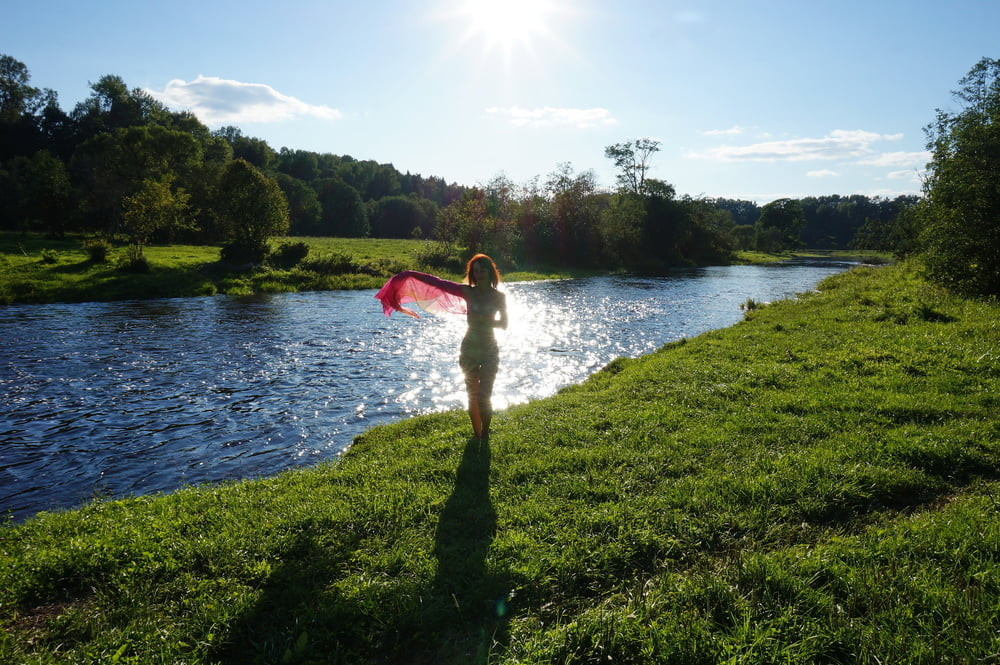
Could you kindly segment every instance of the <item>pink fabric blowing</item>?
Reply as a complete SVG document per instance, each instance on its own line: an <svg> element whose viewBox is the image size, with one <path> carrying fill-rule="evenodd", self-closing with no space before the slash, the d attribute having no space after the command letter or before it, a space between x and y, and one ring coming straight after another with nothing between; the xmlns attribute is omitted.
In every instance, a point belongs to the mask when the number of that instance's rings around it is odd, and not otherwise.
<svg viewBox="0 0 1000 665"><path fill-rule="evenodd" d="M374 297L381 301L384 313L387 317L395 310L416 318L420 318L418 314L402 306L405 304L414 303L424 311L432 313L445 312L459 314L465 314L467 310L462 285L457 283L428 274L415 271L404 271L391 277Z"/></svg>

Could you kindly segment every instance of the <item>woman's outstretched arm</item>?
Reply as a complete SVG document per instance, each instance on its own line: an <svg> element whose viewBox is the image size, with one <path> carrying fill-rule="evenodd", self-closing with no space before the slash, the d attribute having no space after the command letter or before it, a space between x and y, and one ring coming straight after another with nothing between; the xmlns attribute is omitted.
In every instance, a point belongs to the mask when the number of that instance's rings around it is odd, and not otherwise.
<svg viewBox="0 0 1000 665"><path fill-rule="evenodd" d="M421 310L433 313L447 312L458 314L465 314L467 310L463 285L428 274L416 271L404 271L391 277L375 296L382 304L385 315L389 317L394 310L418 318L418 314L402 305L415 302Z"/></svg>

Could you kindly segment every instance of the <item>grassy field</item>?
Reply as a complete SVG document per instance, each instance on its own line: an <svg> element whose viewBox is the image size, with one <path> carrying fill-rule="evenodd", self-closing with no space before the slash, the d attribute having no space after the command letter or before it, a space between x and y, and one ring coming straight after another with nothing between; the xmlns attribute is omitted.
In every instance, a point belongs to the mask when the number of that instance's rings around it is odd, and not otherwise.
<svg viewBox="0 0 1000 665"><path fill-rule="evenodd" d="M100 301L140 298L201 296L219 293L242 295L253 293L337 289L376 288L395 270L418 267L417 254L429 242L413 240L303 238L284 238L281 242L305 242L310 246L309 259L319 259L320 269L298 266L289 270L263 268L245 272L221 270L218 266L219 250L217 246L170 245L145 247L144 253L151 269L145 274L122 269L126 259L126 246L115 246L106 262L92 263L83 247L83 238L51 239L12 233L0 233L0 303ZM332 254L349 256L354 265L323 271L321 259Z"/></svg>
<svg viewBox="0 0 1000 665"><path fill-rule="evenodd" d="M99 502L71 511L47 514L0 530L0 661L16 663L899 663L996 663L1000 653L1000 306L955 298L923 282L911 266L860 269L825 280L819 292L757 308L733 327L675 343L641 359L616 361L582 384L497 414L492 441L476 442L461 411L432 415L374 429L357 439L344 460L254 481L184 489L168 495Z"/></svg>
<svg viewBox="0 0 1000 665"><path fill-rule="evenodd" d="M274 241L272 245L302 242L309 246L308 259L290 269L264 267L244 272L221 269L218 264L219 247L199 245L153 245L143 249L150 271L139 273L125 269L128 248L122 245L115 246L105 262L92 262L84 248L85 237L53 239L41 235L0 232L0 304L101 301L166 297L185 297L221 294L239 295L296 291L379 288L388 276L403 269L422 269L455 280L461 279L462 275L426 265L421 255L435 245L433 241L395 239L317 238L290 237ZM503 274L507 281L576 277L594 273L586 271L538 266L529 267ZM735 258L737 263L768 263L811 254L772 255L754 252L739 252Z"/></svg>
<svg viewBox="0 0 1000 665"><path fill-rule="evenodd" d="M218 293L234 295L297 291L379 288L388 276L403 269L424 269L458 281L463 275L428 267L421 260L421 253L433 245L432 241L392 239L284 238L271 244L303 242L310 246L307 260L290 269L264 267L248 271L223 270L218 266L219 246L157 245L145 247L144 253L150 268L148 272L139 273L125 269L127 249L124 245L115 246L105 262L92 262L84 248L84 238L51 239L38 234L30 235L0 231L0 304L97 301L214 295ZM579 276L580 271L536 269L505 274L510 281L545 278Z"/></svg>

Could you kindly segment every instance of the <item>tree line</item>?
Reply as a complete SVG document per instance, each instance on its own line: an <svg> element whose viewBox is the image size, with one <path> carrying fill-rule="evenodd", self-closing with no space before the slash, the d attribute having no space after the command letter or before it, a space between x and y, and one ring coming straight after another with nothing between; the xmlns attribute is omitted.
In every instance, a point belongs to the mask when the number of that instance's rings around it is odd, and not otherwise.
<svg viewBox="0 0 1000 665"><path fill-rule="evenodd" d="M0 55L0 229L38 231L58 236L72 231L127 238L137 248L148 242L232 243L253 245L259 235L299 235L403 237L432 237L439 209L459 199L466 188L437 177L398 172L392 165L340 155L272 148L263 140L246 136L235 126L211 131L189 112L172 112L141 89L130 89L119 76L108 75L91 84L91 95L68 112L61 109L55 91L33 87L26 66L9 55Z"/></svg>
<svg viewBox="0 0 1000 665"><path fill-rule="evenodd" d="M268 238L285 235L357 237L433 238L443 242L425 258L444 265L471 251L488 251L509 268L527 264L603 268L659 269L671 265L728 261L735 250L780 251L797 248L886 250L901 256L926 251L932 273L960 288L996 292L996 250L998 93L996 60L985 59L968 74L956 96L965 105L960 112L941 113L927 131L932 154L924 196L877 197L836 195L777 200L762 206L752 201L679 195L671 184L648 176L660 143L647 138L607 146L605 153L617 169L616 188L600 187L593 170L577 172L569 162L520 185L501 174L472 188L398 170L392 165L340 155L272 147L232 126L211 131L189 112L172 112L141 89L129 89L120 77L107 75L91 85L91 95L67 113L60 108L55 91L32 87L26 66L4 54L0 58L0 228L62 234L73 231L127 238L139 257L144 243L157 242L223 243L223 259L253 265L266 259ZM954 277L971 264L977 276Z"/></svg>

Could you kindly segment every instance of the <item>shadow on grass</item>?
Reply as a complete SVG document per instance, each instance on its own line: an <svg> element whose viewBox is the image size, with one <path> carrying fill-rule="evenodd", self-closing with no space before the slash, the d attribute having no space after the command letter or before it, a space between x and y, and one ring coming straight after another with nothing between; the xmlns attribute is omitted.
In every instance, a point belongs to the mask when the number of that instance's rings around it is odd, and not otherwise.
<svg viewBox="0 0 1000 665"><path fill-rule="evenodd" d="M329 663L488 663L491 654L504 649L508 639L507 601L510 590L509 574L490 568L488 553L496 531L496 513L489 496L490 444L469 439L456 473L455 486L439 516L433 553L437 564L435 577L421 579L387 569L358 568L357 552L365 549L367 536L345 524L314 520L298 525L280 554L281 564L274 568L262 585L256 601L231 623L224 644L211 655L213 661L227 664L320 662ZM345 584L345 573L352 581ZM369 551L362 558L371 559Z"/></svg>
<svg viewBox="0 0 1000 665"><path fill-rule="evenodd" d="M451 653L441 653L457 662L486 663L492 651L503 649L507 643L507 604L511 590L509 576L503 571L490 569L487 556L496 532L496 513L490 498L489 485L491 454L489 442L470 437L457 472L455 488L441 514L436 534L434 555L437 559L437 573L432 584L432 594L449 605L451 616L441 617L453 628Z"/></svg>

